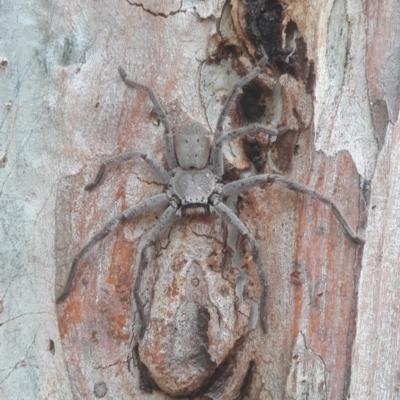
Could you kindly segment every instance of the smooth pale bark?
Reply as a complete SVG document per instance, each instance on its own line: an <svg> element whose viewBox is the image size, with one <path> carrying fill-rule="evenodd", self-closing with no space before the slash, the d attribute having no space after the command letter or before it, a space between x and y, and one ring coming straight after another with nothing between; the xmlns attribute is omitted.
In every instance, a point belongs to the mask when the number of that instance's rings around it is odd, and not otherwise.
<svg viewBox="0 0 400 400"><path fill-rule="evenodd" d="M163 128L157 122L146 94L126 87L116 71L121 64L133 80L152 86L172 116L179 109L213 129L227 91L251 65L242 59L236 72L229 61L206 63L218 44L217 25L228 39L253 51L242 27L241 1L232 1L233 31L226 13L219 26L216 22L223 10L223 1L66 1L3 1L0 7L0 250L0 399L95 399L106 386L108 398L164 398L159 394L142 394L136 368L127 369L127 357L138 322L131 295L140 247L160 212L121 226L82 261L71 296L65 305L55 307L55 292L59 294L73 257L100 227L117 213L162 190L162 186L140 160L106 171L104 183L91 194L82 188L94 178L102 159L128 151L148 152L165 165ZM294 129L277 146L277 163L285 175L334 199L349 221L367 239L364 249L350 241L328 207L278 187L257 188L249 191L237 205L238 214L258 241L269 283L267 335L258 326L252 337L257 348L250 397L260 399L394 399L400 389L399 273L400 173L399 78L400 54L398 36L400 11L397 1L375 2L371 0L299 1L286 1L285 16L297 24L301 66L314 62L315 85L308 93L305 81L286 74L279 77L280 91L274 93L274 120ZM170 261L180 252L221 253L226 231L218 218L182 221L162 242ZM159 273L146 275L146 284L155 284L154 300L161 314L176 305L166 295L176 272L171 264L158 262ZM251 167L238 142L224 150L227 161L240 171ZM261 294L254 268L249 265L249 296ZM205 257L201 264L217 271L221 259ZM226 330L232 329L235 315L227 314ZM244 305L241 318L251 312ZM226 301L234 299L232 287ZM264 76L264 88L272 83ZM236 246L231 236L228 244Z"/></svg>

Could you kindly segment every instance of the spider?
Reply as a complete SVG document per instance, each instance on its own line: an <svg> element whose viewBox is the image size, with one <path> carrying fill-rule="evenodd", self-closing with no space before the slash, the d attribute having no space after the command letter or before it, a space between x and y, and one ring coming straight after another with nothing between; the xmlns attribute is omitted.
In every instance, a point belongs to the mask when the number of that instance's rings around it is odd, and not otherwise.
<svg viewBox="0 0 400 400"><path fill-rule="evenodd" d="M354 232L339 209L333 201L317 192L277 174L268 174L256 175L225 184L222 179L224 172L222 144L238 137L262 132L272 137L281 135L286 132L286 128L276 128L260 124L253 124L226 132L223 131L224 122L241 89L258 76L267 64L268 58L264 56L257 66L235 84L219 116L213 135L197 121L191 120L178 127L175 135L172 134L171 125L161 104L151 88L130 80L122 67L118 69L122 79L128 86L147 92L154 107L165 129L165 147L168 169L166 170L149 154L138 152L130 152L114 157L103 162L94 181L85 186L85 191L91 191L101 183L106 169L109 165L140 158L146 163L165 186L164 193L156 195L121 213L109 221L98 234L93 237L79 252L73 260L67 281L56 303L64 301L68 295L75 276L80 259L93 248L95 244L107 236L122 220L128 220L162 206L165 210L150 233L141 251L137 275L134 285L134 296L140 320L140 337L143 337L146 327L146 318L143 301L140 296L140 288L144 270L148 262L150 249L172 225L174 221L183 211L191 209L198 212L213 212L220 215L225 222L233 227L247 240L262 287L259 309L259 319L262 330L266 332L266 314L267 278L263 265L258 244L243 222L239 218L228 206L224 204L224 200L233 194L245 191L254 186L264 185L268 183L274 183L321 201L331 207L334 214L352 240L362 245L365 240Z"/></svg>

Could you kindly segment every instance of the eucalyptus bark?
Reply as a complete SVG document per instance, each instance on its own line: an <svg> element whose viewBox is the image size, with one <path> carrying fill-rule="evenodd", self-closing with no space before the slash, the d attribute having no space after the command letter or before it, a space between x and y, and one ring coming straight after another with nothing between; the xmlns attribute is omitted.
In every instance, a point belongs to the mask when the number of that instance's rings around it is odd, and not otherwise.
<svg viewBox="0 0 400 400"><path fill-rule="evenodd" d="M213 130L228 93L241 76L257 64L259 47L253 28L267 15L277 24L276 49L264 47L272 62L235 105L228 122L234 128L245 125L260 106L262 122L290 129L272 145L272 163L266 161L270 144L262 139L235 141L223 148L228 181L246 172L276 173L275 167L286 177L328 196L339 206L351 226L366 238L365 247L351 241L327 205L278 187L255 188L230 204L258 242L269 285L267 300L267 335L256 322L251 328L253 355L239 358L244 365L254 362L242 396L253 399L395 399L400 390L400 309L399 240L400 212L399 35L400 7L397 1L350 0L306 1L265 2L208 0L55 2L51 0L13 0L0 4L0 96L1 100L0 137L0 397L32 399L117 398L159 399L160 392L143 393L137 364L127 365L132 344L138 341L138 320L132 292L141 245L160 214L149 214L131 224L124 223L80 261L73 291L64 305L54 306L74 257L100 228L118 213L163 190L163 186L145 166L136 161L110 169L98 190L88 193L82 188L93 180L102 160L130 151L148 152L166 166L163 128L146 93L127 88L117 72L121 65L130 77L153 88L173 121L179 123L185 114ZM167 319L167 306L180 307L167 297L182 253L198 252L201 267L217 272L222 262L219 255L226 249L234 268L219 279L227 281L226 299L235 311L227 317L230 339L236 338L233 326L243 329L252 317L250 306L235 310L239 269L248 273L244 295L257 301L262 291L247 248L219 219L183 219L161 242L163 256L154 261L146 276L146 298ZM274 12L270 15L263 8L266 3ZM153 348L143 347L151 355L157 355Z"/></svg>

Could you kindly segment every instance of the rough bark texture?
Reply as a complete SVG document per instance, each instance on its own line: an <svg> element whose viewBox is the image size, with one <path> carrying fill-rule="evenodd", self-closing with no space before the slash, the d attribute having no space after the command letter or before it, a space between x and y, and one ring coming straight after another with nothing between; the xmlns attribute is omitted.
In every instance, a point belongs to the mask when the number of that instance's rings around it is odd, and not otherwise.
<svg viewBox="0 0 400 400"><path fill-rule="evenodd" d="M0 4L0 105L0 268L0 398L9 399L171 398L157 389L148 394L153 381L142 382L148 368L161 387L173 390L171 380L190 372L179 356L199 349L200 364L215 372L207 390L210 398L231 398L236 393L247 399L396 399L400 390L399 239L400 213L399 36L400 7L396 0L285 1L284 8L276 1L117 1L5 1ZM269 284L267 331L265 335L257 322L257 305L261 290L248 247L215 216L182 217L161 242L145 275L142 293L153 323L142 341L138 336L138 317L132 294L141 246L161 212L152 213L122 224L81 260L71 293L64 304L54 306L76 252L115 214L164 189L140 160L109 168L103 184L90 193L82 191L105 158L131 150L148 152L165 166L163 129L146 94L126 87L116 69L122 64L130 77L153 88L175 122L185 114L212 129L230 88L256 64L260 43L269 54L271 65L241 96L229 118L233 129L255 120L291 128L272 145L272 160L284 175L333 199L354 227L367 238L364 248L352 242L327 206L281 187L254 188L229 203L258 241ZM228 182L244 172L272 173L266 154L272 144L260 137L235 141L224 149ZM132 361L131 349L139 346Z"/></svg>

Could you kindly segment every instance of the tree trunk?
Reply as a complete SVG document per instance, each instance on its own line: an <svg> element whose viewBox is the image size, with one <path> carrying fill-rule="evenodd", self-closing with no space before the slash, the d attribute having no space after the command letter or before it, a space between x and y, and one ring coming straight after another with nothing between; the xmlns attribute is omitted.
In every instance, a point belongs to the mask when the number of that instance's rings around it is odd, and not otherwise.
<svg viewBox="0 0 400 400"><path fill-rule="evenodd" d="M0 151L1 268L0 305L0 399L170 398L179 392L192 398L305 399L396 399L400 390L399 273L399 255L400 197L398 174L400 170L399 79L400 51L398 38L400 7L396 1L375 2L371 0L292 1L208 0L55 2L14 0L1 3L0 70L2 109ZM132 290L137 278L141 252L152 227L162 218L160 209L121 224L79 260L77 274L65 302L55 306L76 254L104 225L119 213L164 190L163 186L141 159L107 167L102 184L90 192L82 189L93 180L103 160L132 150L150 154L167 168L164 127L146 92L127 87L117 71L121 65L131 79L153 88L174 127L195 119L212 132L233 85L258 63L264 51L270 62L238 98L228 116L226 130L257 123L287 128L275 142L262 134L236 139L224 146L225 183L252 174L280 174L334 200L353 230L366 239L364 247L350 238L329 206L302 194L273 184L251 189L226 201L257 241L268 282L266 333L259 327L258 312L262 290L251 246L215 214L179 217L155 247L144 274L141 290L149 325L141 339L139 314ZM198 347L205 374L191 373L191 383L182 383L198 360L189 356Z"/></svg>

